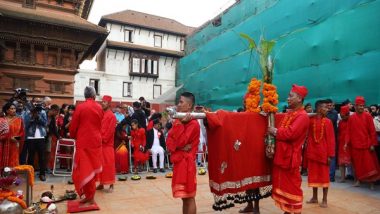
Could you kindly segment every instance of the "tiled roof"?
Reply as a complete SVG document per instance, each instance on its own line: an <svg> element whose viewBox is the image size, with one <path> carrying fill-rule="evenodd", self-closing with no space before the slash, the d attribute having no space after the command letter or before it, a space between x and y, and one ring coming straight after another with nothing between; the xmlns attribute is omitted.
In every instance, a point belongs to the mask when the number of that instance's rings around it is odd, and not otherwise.
<svg viewBox="0 0 380 214"><path fill-rule="evenodd" d="M4 1L0 1L0 17L6 17L18 19L38 22L67 27L70 28L79 29L83 30L96 32L98 33L107 34L106 29L92 23L76 15L71 13L67 13L63 12L55 13L45 9L37 7L36 9L26 8L22 7L22 5Z"/></svg>
<svg viewBox="0 0 380 214"><path fill-rule="evenodd" d="M183 35L187 35L191 33L195 28L184 25L180 23L175 20L167 18L135 11L131 10L125 10L120 12L109 14L102 17L99 23L99 25L104 27L107 22L114 22L131 25L143 27L151 29L163 31Z"/></svg>

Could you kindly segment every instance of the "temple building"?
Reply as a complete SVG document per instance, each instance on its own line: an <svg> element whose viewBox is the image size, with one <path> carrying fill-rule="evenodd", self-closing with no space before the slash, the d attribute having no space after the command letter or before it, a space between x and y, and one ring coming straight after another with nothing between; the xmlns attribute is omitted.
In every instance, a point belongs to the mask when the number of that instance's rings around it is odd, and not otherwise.
<svg viewBox="0 0 380 214"><path fill-rule="evenodd" d="M74 77L81 62L87 59L91 59L102 45L108 34L107 29L91 23L87 19L94 0L0 0L0 104L4 104L14 93L14 89L19 88L28 88L28 96L34 96L43 97L48 96L52 98L54 103L58 104L74 102Z"/></svg>

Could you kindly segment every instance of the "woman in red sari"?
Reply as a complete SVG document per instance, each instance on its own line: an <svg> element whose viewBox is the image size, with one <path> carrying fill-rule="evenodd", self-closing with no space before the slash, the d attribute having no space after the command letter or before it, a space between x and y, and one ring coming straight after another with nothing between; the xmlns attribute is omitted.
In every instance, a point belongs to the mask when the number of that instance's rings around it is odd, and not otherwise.
<svg viewBox="0 0 380 214"><path fill-rule="evenodd" d="M8 137L7 137L2 145L2 154L0 164L0 168L9 167L13 167L19 165L19 155L23 146L24 132L24 127L22 119L16 116L16 107L13 103L8 103L3 106L3 111L6 115L6 119L8 123L9 129Z"/></svg>
<svg viewBox="0 0 380 214"><path fill-rule="evenodd" d="M119 173L123 174L127 174L129 170L129 159L127 145L128 138L126 130L128 124L127 120L122 120L117 126L116 128L114 142L115 154L115 158L116 172Z"/></svg>
<svg viewBox="0 0 380 214"><path fill-rule="evenodd" d="M9 128L7 120L5 117L5 115L1 110L0 112L0 156L1 158L3 155L3 146L8 137L9 132ZM2 170L1 164L2 160L0 157L0 171L1 170Z"/></svg>
<svg viewBox="0 0 380 214"><path fill-rule="evenodd" d="M145 163L149 158L149 154L145 152L146 138L145 129L139 127L138 122L137 120L133 119L131 122L131 128L132 126L131 135L131 144L133 148L134 166L135 174L137 174L138 170L137 170L139 166Z"/></svg>

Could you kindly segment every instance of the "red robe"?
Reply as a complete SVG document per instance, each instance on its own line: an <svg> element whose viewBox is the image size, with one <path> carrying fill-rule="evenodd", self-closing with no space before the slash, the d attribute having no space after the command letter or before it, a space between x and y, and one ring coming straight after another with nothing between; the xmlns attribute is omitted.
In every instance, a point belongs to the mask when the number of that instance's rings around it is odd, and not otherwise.
<svg viewBox="0 0 380 214"><path fill-rule="evenodd" d="M9 128L7 120L5 117L0 117L0 157L3 157L3 146L7 140L9 136ZM1 170L5 167L2 164L2 158L0 158L0 170Z"/></svg>
<svg viewBox="0 0 380 214"><path fill-rule="evenodd" d="M305 111L302 109L295 112L288 112L284 118L282 119L280 127L278 127L276 137L276 143L273 169L272 174L273 185L272 196L277 206L284 211L289 212L301 212L302 210L303 193L301 187L302 179L299 170L301 164L302 148L301 148L305 141L309 126L309 118Z"/></svg>
<svg viewBox="0 0 380 214"><path fill-rule="evenodd" d="M325 118L318 117L314 117L310 119L309 132L307 140L307 149L306 156L308 160L308 183L309 187L329 187L330 180L329 177L329 170L328 157L335 157L335 144L334 129L332 123L329 119Z"/></svg>
<svg viewBox="0 0 380 214"><path fill-rule="evenodd" d="M150 120L148 123L146 131L147 130L148 131L152 129L154 125L153 122L153 120Z"/></svg>
<svg viewBox="0 0 380 214"><path fill-rule="evenodd" d="M12 120L6 119L8 123L9 128L9 132L7 138L5 138L4 142L0 144L1 150L2 150L2 154L0 157L0 169L3 169L5 167L13 167L19 165L19 154L21 153L23 144L24 134L24 128L23 121L22 119L18 117L14 117ZM11 141L11 138L16 136L20 137L19 143L18 146L15 142Z"/></svg>
<svg viewBox="0 0 380 214"><path fill-rule="evenodd" d="M102 172L102 146L101 125L103 117L103 111L100 105L92 99L87 99L84 103L78 105L74 114L69 128L70 136L76 140L76 152L74 160L73 174L72 177L77 192L81 197L84 193L87 199L93 199L96 189L95 182L95 178L98 173Z"/></svg>
<svg viewBox="0 0 380 214"><path fill-rule="evenodd" d="M356 177L360 181L370 182L374 182L380 179L380 168L378 160L375 151L370 151L370 146L377 146L377 136L373 120L370 114L366 112L359 114L355 113L351 115L348 121L348 125L347 138L348 143L351 147L352 161Z"/></svg>
<svg viewBox="0 0 380 214"><path fill-rule="evenodd" d="M135 168L137 165L138 164L142 164L149 159L149 153L142 152L140 149L140 145L141 146L144 148L145 148L146 142L146 138L145 129L143 128L139 128L139 129L131 131L132 143L133 149L133 153Z"/></svg>
<svg viewBox="0 0 380 214"><path fill-rule="evenodd" d="M344 150L344 147L346 143L347 142L345 138L346 138L348 129L348 120L342 120L339 122L338 131L338 143L339 141L338 147L339 145L338 152L338 164L339 166L343 166L351 164L351 151L350 147L347 146L346 150Z"/></svg>
<svg viewBox="0 0 380 214"><path fill-rule="evenodd" d="M127 135L125 130L121 130L121 133L120 131L116 131L115 136L115 159L116 171L123 174L128 173L129 169L129 152L126 145L126 141L128 141Z"/></svg>
<svg viewBox="0 0 380 214"><path fill-rule="evenodd" d="M99 180L101 184L111 184L115 183L115 176L116 172L115 167L115 160L114 139L115 129L117 121L115 116L111 110L108 110L104 112L104 116L102 122L101 130L102 140L103 165L103 171L100 173Z"/></svg>
<svg viewBox="0 0 380 214"><path fill-rule="evenodd" d="M199 124L197 120L191 120L186 124L182 124L180 121L176 120L173 123L172 129L169 131L166 143L168 149L171 154L171 161L173 165L172 189L173 197L178 198L188 198L195 197L196 193L196 167L195 163L196 155L198 148L200 133L200 128ZM191 149L188 151L183 151L182 148L189 144L191 145Z"/></svg>

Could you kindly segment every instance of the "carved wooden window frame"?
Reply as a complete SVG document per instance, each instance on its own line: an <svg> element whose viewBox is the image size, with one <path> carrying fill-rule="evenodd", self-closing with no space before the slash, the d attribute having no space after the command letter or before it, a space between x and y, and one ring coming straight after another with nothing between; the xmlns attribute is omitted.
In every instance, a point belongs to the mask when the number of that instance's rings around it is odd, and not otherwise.
<svg viewBox="0 0 380 214"><path fill-rule="evenodd" d="M123 34L124 38L124 42L128 42L133 43L133 30L131 29L124 29L124 36ZM128 39L126 39L126 35L128 34Z"/></svg>
<svg viewBox="0 0 380 214"><path fill-rule="evenodd" d="M159 57L160 56L141 53L132 52L130 55L130 74L135 75L141 75L149 77L158 77L159 75ZM135 63L133 62L137 62L138 59L139 61L139 68L135 70ZM134 72L138 70L140 72ZM156 66L156 70L154 69Z"/></svg>
<svg viewBox="0 0 380 214"><path fill-rule="evenodd" d="M96 94L97 95L101 94L100 93L100 80L98 79L91 78L89 81L89 86L93 86L95 88ZM92 84L92 81L94 81L94 84Z"/></svg>
<svg viewBox="0 0 380 214"><path fill-rule="evenodd" d="M153 99L157 98L162 95L162 85L158 84L154 84L153 87ZM155 87L159 87L159 89L160 91L158 96L155 96Z"/></svg>
<svg viewBox="0 0 380 214"><path fill-rule="evenodd" d="M123 89L122 96L125 97L132 97L133 87L133 83L131 82L123 82Z"/></svg>
<svg viewBox="0 0 380 214"><path fill-rule="evenodd" d="M162 48L162 40L163 36L162 35L154 34L154 47L157 47ZM159 38L160 39L158 43L156 40L156 38Z"/></svg>

